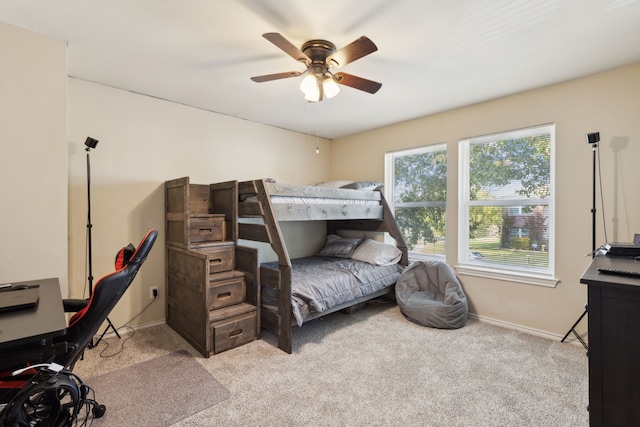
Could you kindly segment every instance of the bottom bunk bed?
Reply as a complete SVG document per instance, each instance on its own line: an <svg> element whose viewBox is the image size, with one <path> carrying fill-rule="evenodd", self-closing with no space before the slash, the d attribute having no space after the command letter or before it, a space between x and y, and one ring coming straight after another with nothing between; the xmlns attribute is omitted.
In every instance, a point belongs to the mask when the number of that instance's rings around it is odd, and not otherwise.
<svg viewBox="0 0 640 427"><path fill-rule="evenodd" d="M377 297L392 293L394 286L403 270L399 264L380 266L348 258L317 256L311 256L291 260L291 311L297 325L301 326L305 322L330 313L352 306ZM278 289L263 283L261 287L261 306L263 310L269 310L275 313L278 309L280 293ZM262 274L266 269L277 271L279 267L277 262L261 264Z"/></svg>
<svg viewBox="0 0 640 427"><path fill-rule="evenodd" d="M345 189L329 189L310 186L296 186L269 183L262 180L238 182L239 202L238 218L253 218L248 223L238 222L238 239L269 243L279 260L261 265L259 274L261 325L278 337L278 347L288 353L292 353L292 327L336 311L347 308L384 295L393 295L394 286L408 260L406 246L389 208L380 191ZM314 256L290 260L279 225L279 221L304 221L326 220L327 240L322 250ZM337 236L342 231L372 237L388 233L395 241L395 245L386 244L370 238L351 238ZM302 198L304 203L296 203L295 198ZM263 219L256 223L255 218Z"/></svg>

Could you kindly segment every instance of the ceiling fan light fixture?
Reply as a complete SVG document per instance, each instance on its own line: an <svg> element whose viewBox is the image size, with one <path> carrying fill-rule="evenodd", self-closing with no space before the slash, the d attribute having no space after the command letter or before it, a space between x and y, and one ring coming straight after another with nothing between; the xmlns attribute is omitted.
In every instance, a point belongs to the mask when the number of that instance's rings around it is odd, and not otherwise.
<svg viewBox="0 0 640 427"><path fill-rule="evenodd" d="M253 81L258 83L298 76L303 76L300 88L305 95L305 99L312 102L320 102L324 97L331 98L337 95L340 90L338 84L373 94L379 90L383 84L342 72L332 73L329 69L333 67L340 68L365 56L377 51L377 46L364 35L338 50L332 42L326 40L316 39L307 41L299 49L279 33L264 33L263 37L294 59L304 63L307 68L304 72L294 71L251 77Z"/></svg>
<svg viewBox="0 0 640 427"><path fill-rule="evenodd" d="M338 85L331 76L329 76L324 79L323 84L323 89L324 95L328 98L332 98L338 94L340 90L339 86Z"/></svg>
<svg viewBox="0 0 640 427"><path fill-rule="evenodd" d="M319 102L321 98L320 97L320 93L319 89L316 89L316 90L305 94L305 100L309 101L310 102Z"/></svg>
<svg viewBox="0 0 640 427"><path fill-rule="evenodd" d="M307 94L309 92L313 91L317 86L317 82L315 76L312 74L308 73L302 80L300 84L300 89L303 93Z"/></svg>
<svg viewBox="0 0 640 427"><path fill-rule="evenodd" d="M303 79L300 85L300 89L305 95L305 100L312 102L317 102L321 100L321 92L317 77L313 74L309 73Z"/></svg>

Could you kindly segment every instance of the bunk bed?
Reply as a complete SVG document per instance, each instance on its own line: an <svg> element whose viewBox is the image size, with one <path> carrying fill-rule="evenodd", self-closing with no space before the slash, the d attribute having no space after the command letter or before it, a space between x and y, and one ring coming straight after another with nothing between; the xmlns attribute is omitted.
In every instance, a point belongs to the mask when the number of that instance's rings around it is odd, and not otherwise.
<svg viewBox="0 0 640 427"><path fill-rule="evenodd" d="M408 264L407 248L387 203L380 191L314 186L298 186L261 180L238 182L238 239L266 243L270 245L277 257L277 262L264 263L260 266L259 275L261 299L260 314L262 327L274 333L278 339L278 347L288 353L292 352L292 327L333 312L355 306L374 298L393 294L394 285L403 267ZM326 221L328 237L337 238L338 234L346 230L355 231L362 235L388 233L395 241L399 255L395 262L385 265L374 266L370 263L352 259L347 257L315 256L292 260L287 251L280 227L282 221ZM356 290L346 292L347 296L320 298L320 302L312 300L314 294L323 294L317 290L299 289L297 281L305 270L316 279L322 277L331 281L330 270L339 275L348 276L347 280L359 282L364 278L370 281Z"/></svg>

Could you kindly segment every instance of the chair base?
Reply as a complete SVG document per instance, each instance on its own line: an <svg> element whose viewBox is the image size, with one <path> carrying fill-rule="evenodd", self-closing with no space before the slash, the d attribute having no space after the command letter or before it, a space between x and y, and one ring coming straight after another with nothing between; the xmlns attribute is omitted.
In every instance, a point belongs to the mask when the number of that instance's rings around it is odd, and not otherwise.
<svg viewBox="0 0 640 427"><path fill-rule="evenodd" d="M561 340L561 342L564 342L570 333L573 333L574 335L587 351L588 351L588 345L584 340L577 332L575 329L578 324L584 317L588 312L587 304L586 306L585 304L585 309L581 316L580 316L572 326L567 332Z"/></svg>
<svg viewBox="0 0 640 427"><path fill-rule="evenodd" d="M119 333L113 324L108 317L107 317L106 321L109 323L98 339L94 344L93 340L89 343L88 348L92 348L98 345L110 328L111 329L112 329L115 334L118 338L118 339L122 339Z"/></svg>

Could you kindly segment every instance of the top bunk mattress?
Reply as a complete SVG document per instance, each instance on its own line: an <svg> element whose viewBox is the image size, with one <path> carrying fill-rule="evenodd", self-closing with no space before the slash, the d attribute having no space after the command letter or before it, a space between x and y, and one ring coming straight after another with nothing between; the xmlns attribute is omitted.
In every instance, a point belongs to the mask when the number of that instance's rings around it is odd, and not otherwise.
<svg viewBox="0 0 640 427"><path fill-rule="evenodd" d="M366 203L379 204L381 199L380 192L371 190L344 188L337 188L307 185L297 185L267 182L265 186L272 198L288 199L298 199L305 200L310 203L320 203L324 200L345 201L345 203Z"/></svg>
<svg viewBox="0 0 640 427"><path fill-rule="evenodd" d="M310 315L324 312L341 305L372 294L396 283L404 267L398 264L387 266L379 266L348 258L344 258L321 256L311 256L291 260L292 267L291 274L291 288L292 311L297 323L300 327ZM278 306L278 292L267 286L262 286L262 303L265 308ZM278 269L278 262L261 264L264 267Z"/></svg>
<svg viewBox="0 0 640 427"><path fill-rule="evenodd" d="M340 188L332 188L317 186L304 186L288 184L265 182L265 188L270 200L275 217L279 221L335 220L350 219L382 219L384 210L380 191ZM250 212L256 208L243 207L242 204L257 204L258 198L254 195L241 195L239 207L241 213Z"/></svg>

